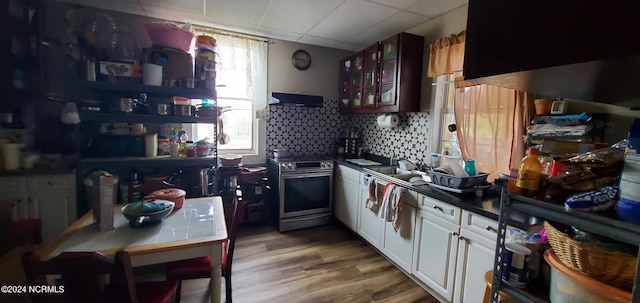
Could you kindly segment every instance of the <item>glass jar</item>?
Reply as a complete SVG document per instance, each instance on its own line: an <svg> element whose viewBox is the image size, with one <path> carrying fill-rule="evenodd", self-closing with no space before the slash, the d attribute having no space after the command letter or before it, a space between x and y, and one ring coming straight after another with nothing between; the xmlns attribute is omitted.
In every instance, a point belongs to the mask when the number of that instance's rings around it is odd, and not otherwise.
<svg viewBox="0 0 640 303"><path fill-rule="evenodd" d="M185 147L185 151L186 157L195 157L196 155L196 147L193 142L194 141L187 141Z"/></svg>

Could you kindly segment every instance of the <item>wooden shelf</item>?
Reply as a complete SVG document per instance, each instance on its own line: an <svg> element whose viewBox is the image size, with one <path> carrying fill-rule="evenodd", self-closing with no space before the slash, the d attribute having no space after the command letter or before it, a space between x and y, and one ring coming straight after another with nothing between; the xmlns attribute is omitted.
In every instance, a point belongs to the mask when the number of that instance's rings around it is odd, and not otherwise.
<svg viewBox="0 0 640 303"><path fill-rule="evenodd" d="M114 83L102 81L87 81L87 87L92 90L104 92L123 93L133 93L137 94L141 93L145 93L151 96L171 97L176 96L181 96L193 99L217 99L217 94L215 89L192 88L176 87L154 86L126 83Z"/></svg>
<svg viewBox="0 0 640 303"><path fill-rule="evenodd" d="M167 115L139 114L112 113L91 112L79 112L81 121L90 122L88 121L99 122L117 122L140 123L200 123L217 124L217 118L213 117L182 116Z"/></svg>

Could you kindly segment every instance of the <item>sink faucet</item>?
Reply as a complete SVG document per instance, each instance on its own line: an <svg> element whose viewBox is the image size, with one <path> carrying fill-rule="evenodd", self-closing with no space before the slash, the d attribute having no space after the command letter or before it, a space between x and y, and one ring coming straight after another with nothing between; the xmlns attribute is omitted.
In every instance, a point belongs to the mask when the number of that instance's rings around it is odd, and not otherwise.
<svg viewBox="0 0 640 303"><path fill-rule="evenodd" d="M397 157L395 153L393 153L390 159L390 164L388 165L392 166L396 166L398 165L398 161Z"/></svg>

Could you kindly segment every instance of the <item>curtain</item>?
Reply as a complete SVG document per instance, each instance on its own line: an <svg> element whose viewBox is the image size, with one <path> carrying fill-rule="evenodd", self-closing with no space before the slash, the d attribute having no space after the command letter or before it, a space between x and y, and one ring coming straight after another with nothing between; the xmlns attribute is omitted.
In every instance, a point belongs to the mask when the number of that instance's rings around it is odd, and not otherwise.
<svg viewBox="0 0 640 303"><path fill-rule="evenodd" d="M463 67L466 31L462 31L461 33L452 35L448 37L440 38L430 45L430 51L428 71L427 76L431 78L434 78L440 75L452 73L456 71L462 71Z"/></svg>
<svg viewBox="0 0 640 303"><path fill-rule="evenodd" d="M456 88L454 107L457 129L457 133L463 159L474 159L476 163L476 170L489 174L488 181L497 178L499 173L508 173L510 168L518 167L524 153L522 140L524 133L525 105L531 97L529 94L511 89L484 85L476 85Z"/></svg>

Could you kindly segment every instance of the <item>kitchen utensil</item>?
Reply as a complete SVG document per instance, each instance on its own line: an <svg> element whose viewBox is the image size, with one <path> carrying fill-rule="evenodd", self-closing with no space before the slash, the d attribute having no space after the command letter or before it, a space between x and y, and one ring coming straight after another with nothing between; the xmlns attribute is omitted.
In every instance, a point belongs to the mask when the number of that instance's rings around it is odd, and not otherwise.
<svg viewBox="0 0 640 303"><path fill-rule="evenodd" d="M211 194L211 190L213 185L214 175L214 170L210 168L204 168L198 169L194 168L191 172L192 175L191 178L193 194L197 196L208 196Z"/></svg>
<svg viewBox="0 0 640 303"><path fill-rule="evenodd" d="M192 116L194 107L190 105L185 105L178 104L174 105L174 114L177 116Z"/></svg>
<svg viewBox="0 0 640 303"><path fill-rule="evenodd" d="M150 194L160 200L167 200L171 201L175 203L174 210L178 210L183 206L186 194L184 190L176 188L171 188L167 189L156 190Z"/></svg>
<svg viewBox="0 0 640 303"><path fill-rule="evenodd" d="M268 152L272 152L274 158L282 158L291 156L288 150L289 149L281 149L283 148L279 149L267 150Z"/></svg>
<svg viewBox="0 0 640 303"><path fill-rule="evenodd" d="M137 99L129 98L117 98L115 102L115 112L124 113L133 113L135 110L137 102Z"/></svg>
<svg viewBox="0 0 640 303"><path fill-rule="evenodd" d="M197 115L201 117L216 117L218 114L218 107L214 106L197 106Z"/></svg>
<svg viewBox="0 0 640 303"><path fill-rule="evenodd" d="M154 112L158 115L169 115L171 112L171 108L170 104L164 103L157 103L155 107L156 111Z"/></svg>
<svg viewBox="0 0 640 303"><path fill-rule="evenodd" d="M121 208L122 213L129 221L130 226L135 227L141 227L144 225L148 225L159 222L170 214L173 210L175 206L174 202L166 200L157 200L152 196L147 196L141 201L128 204Z"/></svg>
<svg viewBox="0 0 640 303"><path fill-rule="evenodd" d="M219 157L220 163L222 166L237 166L241 163L242 159L242 155L232 154L228 154L224 155L220 155Z"/></svg>

